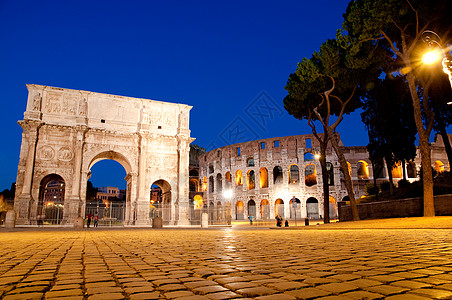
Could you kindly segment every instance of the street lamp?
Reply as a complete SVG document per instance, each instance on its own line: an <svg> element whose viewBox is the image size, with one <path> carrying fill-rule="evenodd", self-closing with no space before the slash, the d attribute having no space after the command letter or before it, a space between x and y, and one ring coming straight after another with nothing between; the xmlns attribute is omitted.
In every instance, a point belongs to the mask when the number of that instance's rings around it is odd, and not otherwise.
<svg viewBox="0 0 452 300"><path fill-rule="evenodd" d="M429 30L427 30L422 33L421 37L424 42L427 43L429 50L424 54L422 59L423 63L428 64L433 64L442 59L443 72L448 75L449 80L452 89L452 60L450 59L449 48L444 49L442 45L442 41L438 34ZM452 104L452 100L446 104Z"/></svg>

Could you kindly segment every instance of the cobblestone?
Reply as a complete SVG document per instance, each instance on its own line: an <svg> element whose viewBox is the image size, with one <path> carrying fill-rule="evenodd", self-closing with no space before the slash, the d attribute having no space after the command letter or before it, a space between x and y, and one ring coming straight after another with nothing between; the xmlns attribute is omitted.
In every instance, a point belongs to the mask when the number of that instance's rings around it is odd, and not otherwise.
<svg viewBox="0 0 452 300"><path fill-rule="evenodd" d="M7 299L147 299L280 299L414 299L452 299L452 237L447 229L375 229L367 228L356 230L329 226L322 230L282 230L243 228L234 228L205 230L197 229L120 229L116 230L92 229L79 231L58 229L4 231L0 236L0 299Z"/></svg>

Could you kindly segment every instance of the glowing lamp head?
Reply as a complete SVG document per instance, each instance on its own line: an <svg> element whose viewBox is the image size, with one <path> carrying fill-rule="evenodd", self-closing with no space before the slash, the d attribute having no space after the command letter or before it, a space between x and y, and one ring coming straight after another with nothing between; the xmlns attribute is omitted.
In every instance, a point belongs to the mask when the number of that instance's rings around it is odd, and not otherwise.
<svg viewBox="0 0 452 300"><path fill-rule="evenodd" d="M227 199L233 198L232 197L233 193L232 190L224 190L223 192L223 196Z"/></svg>
<svg viewBox="0 0 452 300"><path fill-rule="evenodd" d="M320 154L316 154L314 155L315 159L319 159L320 158Z"/></svg>
<svg viewBox="0 0 452 300"><path fill-rule="evenodd" d="M434 50L430 50L423 55L422 60L423 63L429 65L433 64L439 61L442 57L442 53L438 50L432 49Z"/></svg>

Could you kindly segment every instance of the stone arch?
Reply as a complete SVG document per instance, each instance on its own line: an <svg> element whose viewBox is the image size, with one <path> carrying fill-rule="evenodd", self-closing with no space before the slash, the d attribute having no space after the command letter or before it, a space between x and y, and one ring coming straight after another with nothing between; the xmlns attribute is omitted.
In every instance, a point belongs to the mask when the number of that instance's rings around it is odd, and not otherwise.
<svg viewBox="0 0 452 300"><path fill-rule="evenodd" d="M225 174L225 187L226 189L230 189L231 188L232 180L232 176L230 172L231 171L227 171Z"/></svg>
<svg viewBox="0 0 452 300"><path fill-rule="evenodd" d="M132 172L132 165L130 164L130 160L126 158L127 157L118 152L112 151L104 151L99 153L89 160L89 163L87 167L87 171L91 169L93 165L102 160L107 159L113 160L119 163L123 166L126 171L127 175L128 174Z"/></svg>
<svg viewBox="0 0 452 300"><path fill-rule="evenodd" d="M369 169L368 164L366 161L360 160L357 164L357 171L358 179L369 179Z"/></svg>
<svg viewBox="0 0 452 300"><path fill-rule="evenodd" d="M247 206L248 212L248 216L252 216L255 220L256 216L256 205L255 201L251 199L252 200L249 200L247 204L248 208Z"/></svg>
<svg viewBox="0 0 452 300"><path fill-rule="evenodd" d="M243 220L244 218L244 206L243 202L239 200L239 201L236 202L236 220Z"/></svg>
<svg viewBox="0 0 452 300"><path fill-rule="evenodd" d="M315 160L315 156L314 154L310 152L306 152L304 155L304 161L313 161Z"/></svg>
<svg viewBox="0 0 452 300"><path fill-rule="evenodd" d="M255 165L254 159L253 157L249 157L247 160L247 167L254 167Z"/></svg>
<svg viewBox="0 0 452 300"><path fill-rule="evenodd" d="M392 177L395 178L403 178L403 174L402 165L400 161L398 162L396 162L392 169Z"/></svg>
<svg viewBox="0 0 452 300"><path fill-rule="evenodd" d="M193 200L194 208L195 210L199 210L203 208L203 201L204 203L202 195L197 194L197 195L194 196Z"/></svg>
<svg viewBox="0 0 452 300"><path fill-rule="evenodd" d="M434 169L437 173L441 173L444 172L445 168L445 166L443 162L439 160L436 160L434 163Z"/></svg>
<svg viewBox="0 0 452 300"><path fill-rule="evenodd" d="M282 199L278 198L275 202L275 216L279 215L280 216L283 218L285 218L284 209L284 201Z"/></svg>
<svg viewBox="0 0 452 300"><path fill-rule="evenodd" d="M350 201L350 199L348 195L347 195L343 197L342 200L343 202Z"/></svg>
<svg viewBox="0 0 452 300"><path fill-rule="evenodd" d="M307 216L310 219L319 219L319 203L317 199L313 197L309 197L306 202Z"/></svg>
<svg viewBox="0 0 452 300"><path fill-rule="evenodd" d="M163 224L170 224L171 220L172 199L172 195L171 186L168 181L163 179L159 179L152 183L151 188L157 186L161 192L157 196L156 200L150 199L150 208L155 207L154 216L160 216L163 220Z"/></svg>
<svg viewBox="0 0 452 300"><path fill-rule="evenodd" d="M193 169L189 171L189 176L192 177L198 177L199 175L199 174L198 170L194 169Z"/></svg>
<svg viewBox="0 0 452 300"><path fill-rule="evenodd" d="M218 173L216 177L216 190L217 192L221 192L222 190L222 174L220 173Z"/></svg>
<svg viewBox="0 0 452 300"><path fill-rule="evenodd" d="M267 199L263 199L260 204L260 211L261 217L263 220L267 220L270 219L270 204L268 200Z"/></svg>
<svg viewBox="0 0 452 300"><path fill-rule="evenodd" d="M411 161L407 164L407 174L408 178L415 178L417 177L417 173L416 166L415 162Z"/></svg>
<svg viewBox="0 0 452 300"><path fill-rule="evenodd" d="M263 167L259 169L259 187L262 188L268 188L268 172L267 168Z"/></svg>
<svg viewBox="0 0 452 300"><path fill-rule="evenodd" d="M249 170L247 173L247 190L251 190L255 188L255 174L254 170Z"/></svg>
<svg viewBox="0 0 452 300"><path fill-rule="evenodd" d="M290 200L289 204L290 210L290 218L292 219L296 219L301 217L301 202L298 198L294 197Z"/></svg>
<svg viewBox="0 0 452 300"><path fill-rule="evenodd" d="M297 165L295 164L293 164L289 166L288 170L288 174L289 184L295 184L299 183L299 169Z"/></svg>
<svg viewBox="0 0 452 300"><path fill-rule="evenodd" d="M207 178L205 175L203 178L202 187L202 191L205 192L207 191Z"/></svg>
<svg viewBox="0 0 452 300"><path fill-rule="evenodd" d="M243 177L242 172L240 169L236 171L235 176L235 180L236 186L242 186L243 184Z"/></svg>
<svg viewBox="0 0 452 300"><path fill-rule="evenodd" d="M198 179L194 178L190 178L189 183L189 192L198 192L199 190L199 184Z"/></svg>
<svg viewBox="0 0 452 300"><path fill-rule="evenodd" d="M273 169L273 182L274 184L278 184L283 183L283 171L281 167L279 166L275 166Z"/></svg>
<svg viewBox="0 0 452 300"><path fill-rule="evenodd" d="M305 185L309 187L317 184L317 175L316 166L313 164L308 164L305 168Z"/></svg>
<svg viewBox="0 0 452 300"><path fill-rule="evenodd" d="M39 189L39 196L37 205L36 216L36 221L38 225L49 224L61 224L66 217L64 208L65 204L65 181L62 176L53 173L45 176L41 179Z"/></svg>
<svg viewBox="0 0 452 300"><path fill-rule="evenodd" d="M337 202L335 198L331 196L329 196L329 215L330 219L337 219L338 217L337 206Z"/></svg>
<svg viewBox="0 0 452 300"><path fill-rule="evenodd" d="M209 178L209 193L213 193L215 191L214 186L214 179L212 174Z"/></svg>

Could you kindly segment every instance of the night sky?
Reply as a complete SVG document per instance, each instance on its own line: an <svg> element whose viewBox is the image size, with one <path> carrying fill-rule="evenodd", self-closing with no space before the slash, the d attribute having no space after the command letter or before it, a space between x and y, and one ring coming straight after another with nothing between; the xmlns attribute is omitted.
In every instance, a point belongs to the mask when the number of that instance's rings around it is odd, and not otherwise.
<svg viewBox="0 0 452 300"><path fill-rule="evenodd" d="M304 57L310 57L327 38L334 38L336 31L341 25L348 0L292 1L121 1L48 1L0 0L0 85L3 113L0 155L0 191L7 188L16 180L22 131L17 121L23 119L27 98L26 83L36 84L187 104L192 106L190 124L191 136L197 139L194 143L210 150L224 145L256 139L310 133L310 129L305 122L298 121L285 111L282 102L287 93L284 89L289 74L295 71L297 63ZM91 179L95 186L114 186L125 187L125 171L117 162L103 161L93 166ZM369 142L358 112L345 118L338 130L346 146L365 145Z"/></svg>

